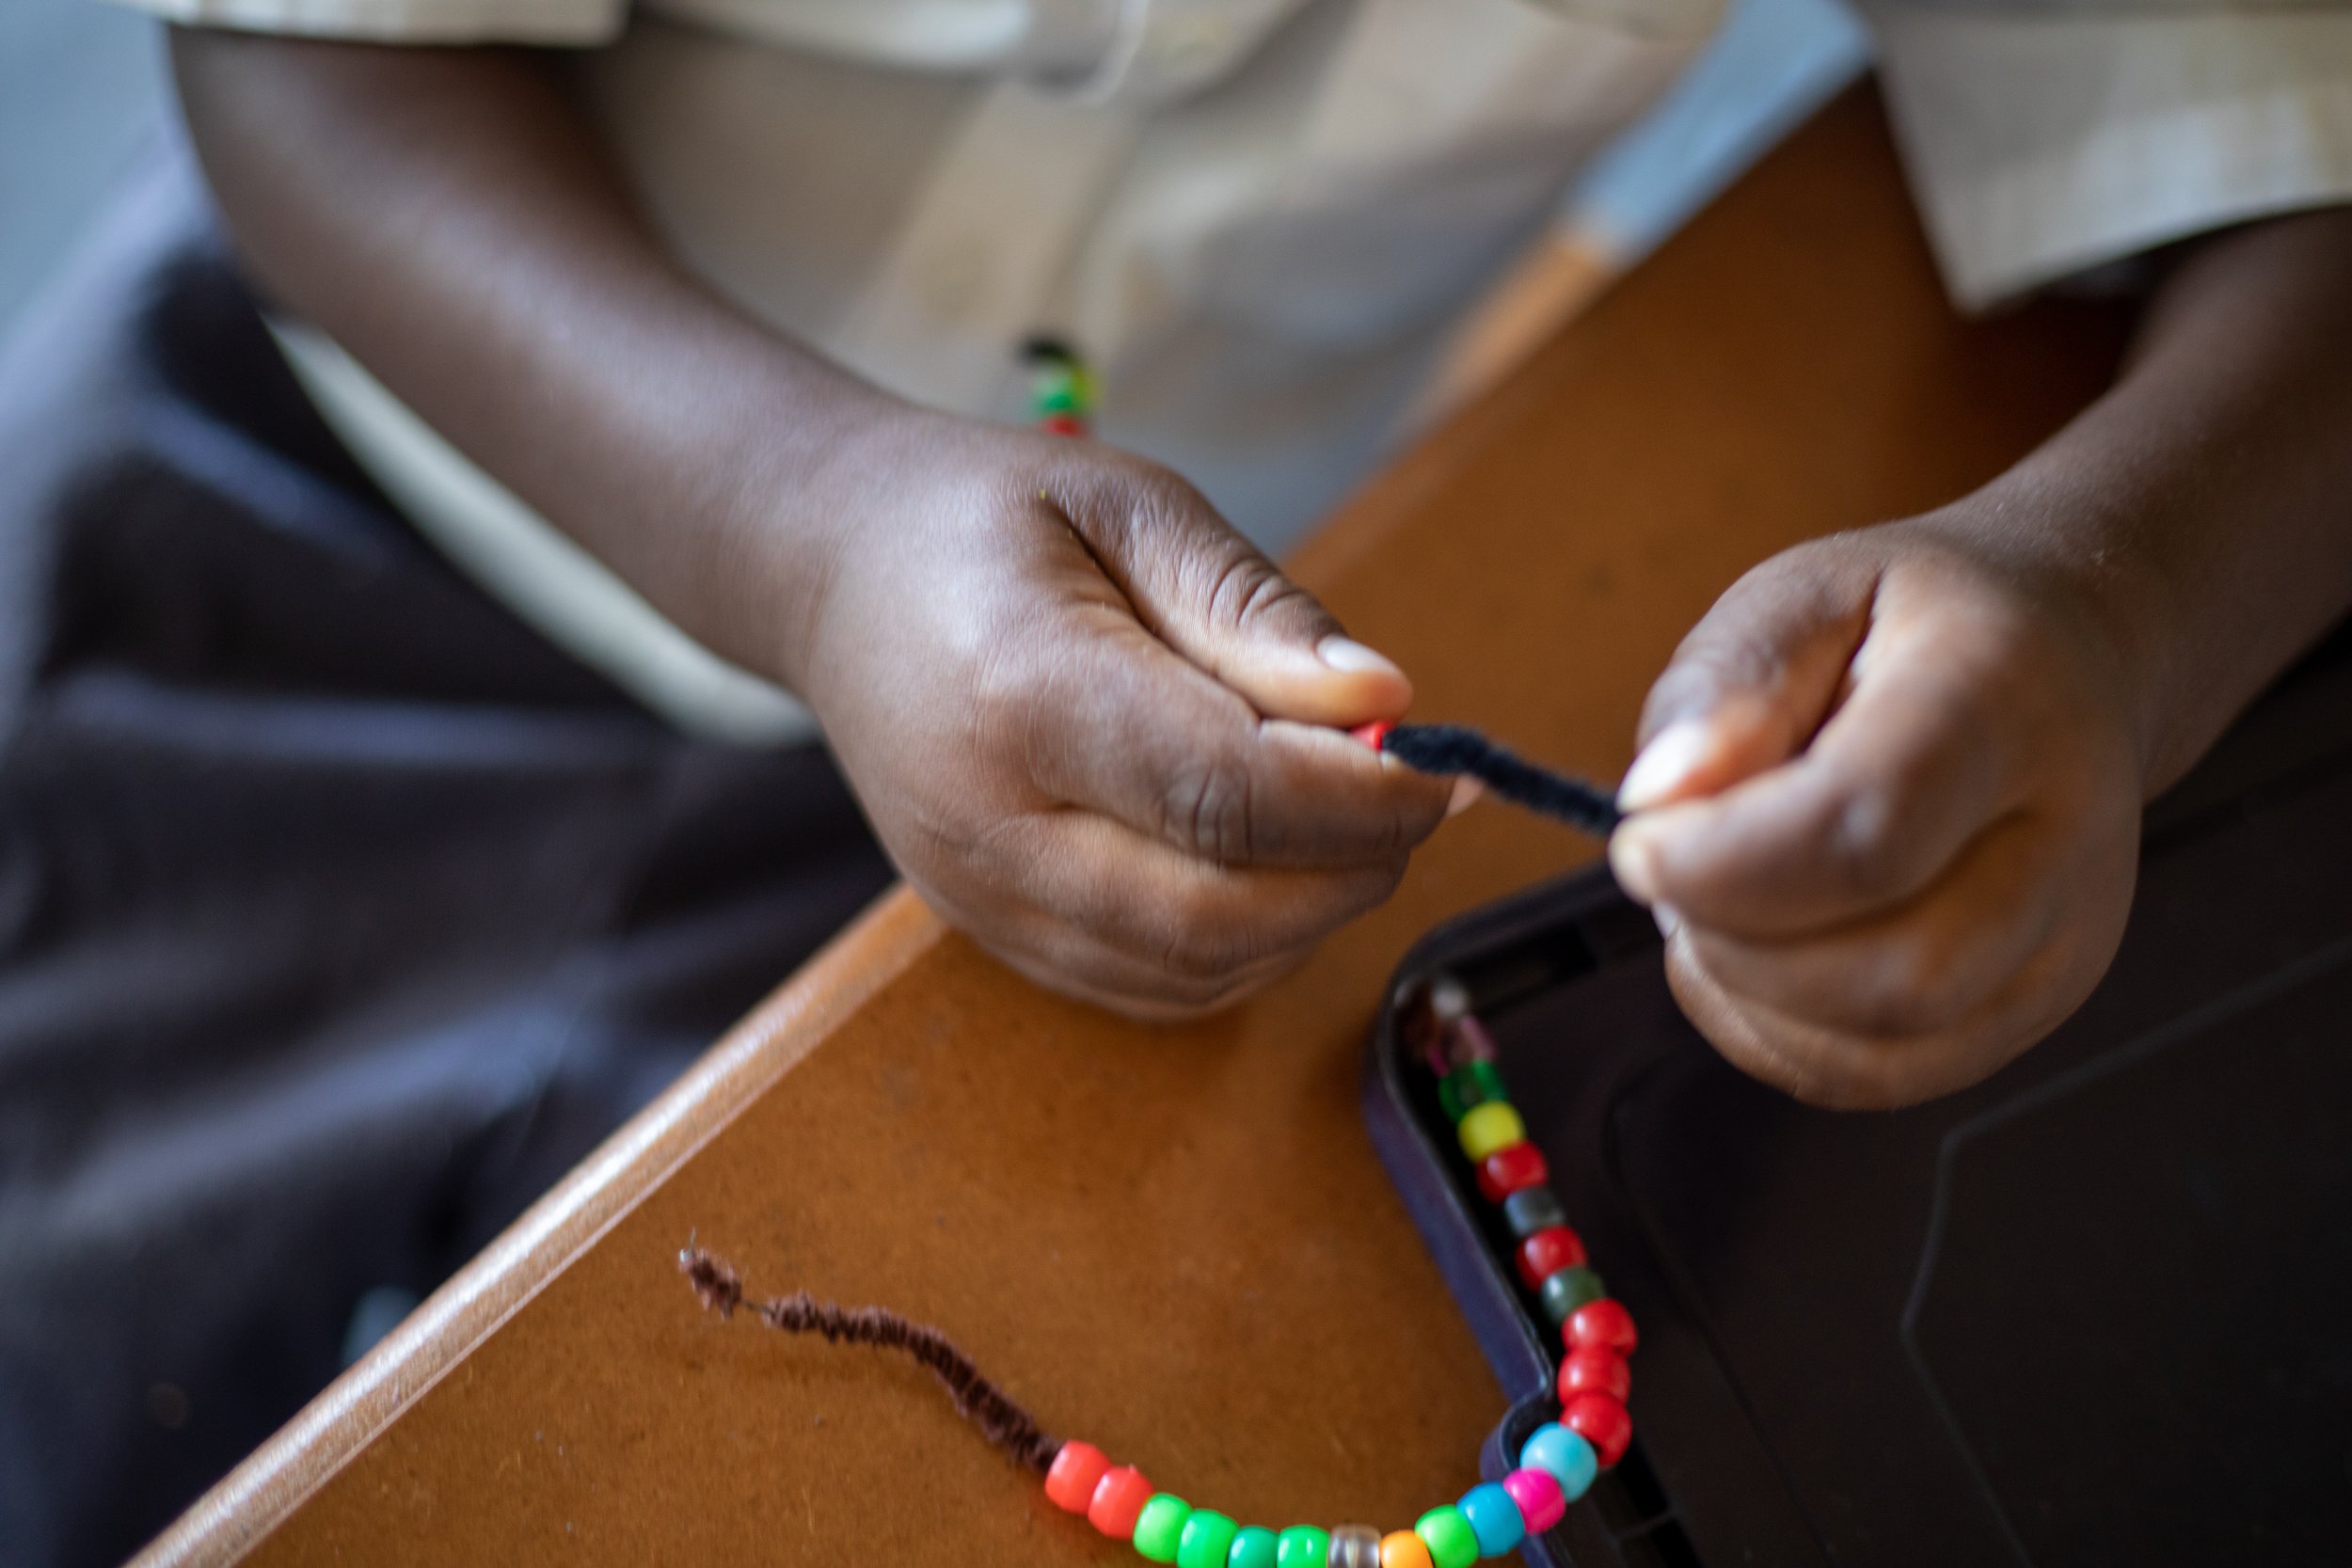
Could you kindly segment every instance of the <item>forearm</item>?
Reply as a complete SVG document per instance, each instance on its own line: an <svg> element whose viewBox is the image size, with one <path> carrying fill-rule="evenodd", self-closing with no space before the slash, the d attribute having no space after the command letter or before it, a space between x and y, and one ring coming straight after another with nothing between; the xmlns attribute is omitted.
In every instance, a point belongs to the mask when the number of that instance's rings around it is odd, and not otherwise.
<svg viewBox="0 0 2352 1568"><path fill-rule="evenodd" d="M743 663L794 682L812 598L824 571L847 437L899 406L736 311L681 273L660 249L545 60L525 53L321 44L225 33L180 32L172 50L183 100L206 170L250 269L285 308L330 334L432 425L669 612ZM742 566L755 554L767 565L752 579Z"/></svg>
<svg viewBox="0 0 2352 1568"><path fill-rule="evenodd" d="M1969 529L2077 591L2107 635L2138 721L2144 787L2153 795L2179 778L2254 694L2352 606L2352 209L2337 209L2263 223L2208 240L2180 261L2153 298L2126 368L2110 392L2038 451L1955 512Z"/></svg>

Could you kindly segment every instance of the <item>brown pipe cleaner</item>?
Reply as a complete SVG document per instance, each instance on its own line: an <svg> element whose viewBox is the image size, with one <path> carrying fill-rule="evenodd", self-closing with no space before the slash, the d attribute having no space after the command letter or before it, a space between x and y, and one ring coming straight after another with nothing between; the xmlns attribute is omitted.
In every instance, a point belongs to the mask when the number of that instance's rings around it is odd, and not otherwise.
<svg viewBox="0 0 2352 1568"><path fill-rule="evenodd" d="M819 1302L804 1291L784 1297L746 1301L740 1273L723 1259L691 1243L678 1254L678 1264L704 1307L726 1319L744 1305L771 1327L788 1334L818 1334L830 1343L847 1342L902 1352L930 1370L946 1388L958 1411L991 1443L1030 1471L1045 1474L1063 1444L1041 1430L1034 1418L991 1380L941 1330L911 1321L883 1307L846 1308L830 1302Z"/></svg>

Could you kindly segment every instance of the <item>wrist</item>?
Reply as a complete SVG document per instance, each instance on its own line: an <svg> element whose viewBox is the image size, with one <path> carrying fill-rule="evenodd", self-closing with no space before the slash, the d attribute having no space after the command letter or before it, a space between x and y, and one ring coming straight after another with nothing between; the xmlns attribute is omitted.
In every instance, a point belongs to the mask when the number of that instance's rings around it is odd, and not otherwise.
<svg viewBox="0 0 2352 1568"><path fill-rule="evenodd" d="M795 352L771 381L752 388L711 425L682 467L690 475L690 504L680 510L678 532L659 547L674 615L697 637L728 658L812 701L813 649L845 562L858 543L891 531L873 524L904 472L895 455L914 427L936 417Z"/></svg>
<svg viewBox="0 0 2352 1568"><path fill-rule="evenodd" d="M2006 579L2080 671L2104 709L2113 714L2130 746L2145 799L2158 792L2179 775L2183 747L2173 693L2184 617L2176 581L2146 546L2149 521L2109 494L2076 494L2014 471L1982 492L1902 526L1963 554Z"/></svg>

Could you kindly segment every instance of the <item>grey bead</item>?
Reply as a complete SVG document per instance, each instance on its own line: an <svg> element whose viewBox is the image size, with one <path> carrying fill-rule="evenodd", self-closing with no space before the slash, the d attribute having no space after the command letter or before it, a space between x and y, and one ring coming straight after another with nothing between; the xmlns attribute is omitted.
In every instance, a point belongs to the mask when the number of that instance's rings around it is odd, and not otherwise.
<svg viewBox="0 0 2352 1568"><path fill-rule="evenodd" d="M1327 1568L1379 1568L1381 1533L1370 1526L1351 1524L1334 1527L1331 1531L1327 1561Z"/></svg>
<svg viewBox="0 0 2352 1568"><path fill-rule="evenodd" d="M1597 1272L1587 1266L1580 1265L1557 1271L1543 1281L1540 1295L1547 1315L1554 1324L1564 1323L1576 1309L1607 1294L1605 1285Z"/></svg>
<svg viewBox="0 0 2352 1568"><path fill-rule="evenodd" d="M1507 1196L1502 1205L1505 1216L1515 1237L1524 1239L1549 1227L1566 1226L1565 1213L1556 1196L1547 1186L1538 1185L1521 1189Z"/></svg>

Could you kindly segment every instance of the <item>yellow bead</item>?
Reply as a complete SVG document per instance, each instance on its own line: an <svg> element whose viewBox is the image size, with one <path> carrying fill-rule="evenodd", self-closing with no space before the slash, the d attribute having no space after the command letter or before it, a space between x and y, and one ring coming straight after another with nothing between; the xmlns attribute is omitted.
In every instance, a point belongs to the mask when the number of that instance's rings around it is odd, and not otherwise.
<svg viewBox="0 0 2352 1568"><path fill-rule="evenodd" d="M1471 1107L1457 1126L1462 1149L1473 1163L1483 1162L1488 1156L1525 1138L1525 1130L1518 1113L1506 1101L1490 1101Z"/></svg>

